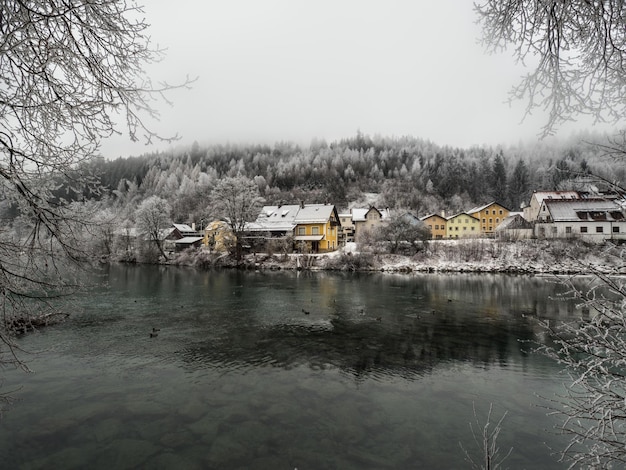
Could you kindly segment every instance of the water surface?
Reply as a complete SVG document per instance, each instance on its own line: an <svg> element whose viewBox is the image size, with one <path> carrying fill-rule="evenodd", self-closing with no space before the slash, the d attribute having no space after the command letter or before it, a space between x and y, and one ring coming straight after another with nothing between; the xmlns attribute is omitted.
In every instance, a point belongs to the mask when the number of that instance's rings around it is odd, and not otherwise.
<svg viewBox="0 0 626 470"><path fill-rule="evenodd" d="M548 278L493 275L416 275L209 271L175 268L111 266L102 275L108 284L84 298L67 322L23 337L19 343L27 352L32 374L5 370L5 389L22 386L14 395L19 398L0 421L0 452L4 468L35 468L372 469L468 468L461 445L480 460L469 424L475 421L474 410L483 424L492 403L494 420L507 412L499 442L504 453L514 447L507 463L508 468L565 469L549 448L562 449L565 441L553 431L557 418L548 416L538 395L551 396L566 379L552 361L530 352L530 340L542 339L536 318L575 318L581 314L573 303L551 299L560 288ZM160 328L158 337L150 338L151 328Z"/></svg>

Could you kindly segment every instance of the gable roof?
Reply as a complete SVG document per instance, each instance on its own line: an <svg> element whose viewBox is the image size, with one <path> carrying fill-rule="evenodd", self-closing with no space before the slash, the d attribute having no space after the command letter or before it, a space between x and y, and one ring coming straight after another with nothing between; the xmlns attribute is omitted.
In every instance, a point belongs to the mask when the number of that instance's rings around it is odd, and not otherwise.
<svg viewBox="0 0 626 470"><path fill-rule="evenodd" d="M471 215L471 214L482 211L483 210L493 205L497 205L508 211L510 210L507 207L500 203L495 201L493 201L489 203L482 206L477 207L470 209L470 210L466 212Z"/></svg>
<svg viewBox="0 0 626 470"><path fill-rule="evenodd" d="M531 200L536 199L540 205L545 199L556 200L576 200L581 199L579 191L536 191L531 195Z"/></svg>
<svg viewBox="0 0 626 470"><path fill-rule="evenodd" d="M175 240L174 243L178 245L186 245L193 244L199 242L203 240L203 237L198 237L188 236L182 238L178 240Z"/></svg>
<svg viewBox="0 0 626 470"><path fill-rule="evenodd" d="M311 204L299 205L294 205L264 206L256 220L246 226L246 230L251 231L292 231L298 224L319 223L324 223L329 220L334 212L339 223L338 216L334 205L324 204Z"/></svg>
<svg viewBox="0 0 626 470"><path fill-rule="evenodd" d="M448 219L440 214L434 213L432 214L431 214L421 217L420 220L424 221L430 218L435 217L436 217L445 221Z"/></svg>
<svg viewBox="0 0 626 470"><path fill-rule="evenodd" d="M514 213L503 219L503 221L494 229L497 231L509 230L518 229L532 229L533 225L529 222L524 219L519 213Z"/></svg>
<svg viewBox="0 0 626 470"><path fill-rule="evenodd" d="M365 221L366 219L365 215L366 215L369 209L358 208L354 208L351 210L352 214L352 220L355 222L361 221Z"/></svg>
<svg viewBox="0 0 626 470"><path fill-rule="evenodd" d="M389 209L378 209L373 206L368 207L370 208L355 208L351 209L352 216L352 220L356 222L363 222L367 220L367 214L373 211L378 212L383 220L388 218L390 214Z"/></svg>
<svg viewBox="0 0 626 470"><path fill-rule="evenodd" d="M186 224L177 224L175 223L171 225L181 233L186 233L191 232L189 233L194 233L197 231L196 230L192 228L192 227Z"/></svg>
<svg viewBox="0 0 626 470"><path fill-rule="evenodd" d="M467 212L461 212L459 213L458 213L446 218L448 221L457 217L462 216L464 215L476 220L477 221L479 221L480 220Z"/></svg>
<svg viewBox="0 0 626 470"><path fill-rule="evenodd" d="M319 204L307 204L301 207L296 216L296 223L300 224L311 223L324 223L329 219L335 210L335 205Z"/></svg>
<svg viewBox="0 0 626 470"><path fill-rule="evenodd" d="M542 205L546 207L552 220L556 222L561 221L576 221L580 222L589 221L622 221L626 219L620 206L611 200L599 199L584 199L572 200L556 199L554 200L544 200Z"/></svg>

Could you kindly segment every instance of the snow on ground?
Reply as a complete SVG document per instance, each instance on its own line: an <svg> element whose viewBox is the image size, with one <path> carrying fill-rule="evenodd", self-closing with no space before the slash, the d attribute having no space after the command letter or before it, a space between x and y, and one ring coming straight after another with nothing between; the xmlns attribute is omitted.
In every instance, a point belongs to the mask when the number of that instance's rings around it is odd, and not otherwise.
<svg viewBox="0 0 626 470"><path fill-rule="evenodd" d="M472 239L470 240L441 240L428 242L426 248L418 253L410 256L375 253L355 243L348 243L336 251L330 253L309 255L295 254L270 256L258 254L253 258L247 259L248 264L259 269L309 269L313 270L332 269L367 270L397 272L477 272L545 274L552 273L589 273L593 271L626 274L626 245L618 246L585 244L579 241L527 240L513 242L490 239Z"/></svg>

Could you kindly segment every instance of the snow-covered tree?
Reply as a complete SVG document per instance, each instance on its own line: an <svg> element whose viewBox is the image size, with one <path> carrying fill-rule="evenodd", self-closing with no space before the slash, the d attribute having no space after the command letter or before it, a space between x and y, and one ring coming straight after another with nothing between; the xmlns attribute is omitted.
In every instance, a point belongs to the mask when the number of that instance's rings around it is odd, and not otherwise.
<svg viewBox="0 0 626 470"><path fill-rule="evenodd" d="M145 119L156 116L151 101L160 97L169 86L153 87L143 68L160 57L160 52L151 48L141 10L133 0L72 0L39 2L33 1L0 0L0 175L0 195L20 216L22 234L3 229L0 239L0 301L3 317L0 326L0 364L18 360L12 352L14 333L28 327L39 316L55 312L51 301L76 288L78 283L61 264L66 260L81 258L81 246L74 235L81 232L75 225L87 223L83 214L77 214L70 200L80 198L88 185L92 194L97 190L95 181L77 172L97 153L102 139L125 130L132 141L142 138L149 142L159 137L145 124ZM120 125L115 121L121 117L126 121Z"/></svg>
<svg viewBox="0 0 626 470"><path fill-rule="evenodd" d="M260 196L257 184L252 180L240 175L236 175L238 176L225 178L218 182L211 194L211 205L209 209L211 213L219 217L227 223L237 238L236 248L238 260L241 255L241 236L245 232L247 224L256 219L262 206L263 198Z"/></svg>
<svg viewBox="0 0 626 470"><path fill-rule="evenodd" d="M535 109L548 109L548 119L542 131L543 136L552 134L559 126L581 114L591 115L598 122L607 121L617 123L623 120L626 110L624 99L624 84L626 80L626 9L622 0L604 0L600 1L580 0L488 0L476 4L479 20L484 30L484 42L493 50L505 49L510 45L515 58L521 63L530 64L533 68L511 92L511 99L527 100L527 115Z"/></svg>
<svg viewBox="0 0 626 470"><path fill-rule="evenodd" d="M150 242L156 246L160 254L167 260L167 256L164 250L162 236L162 231L172 224L170 216L171 208L166 200L157 196L151 196L140 204L135 214L135 218L139 231L147 236Z"/></svg>
<svg viewBox="0 0 626 470"><path fill-rule="evenodd" d="M511 93L512 98L528 100L527 114L536 108L547 109L550 115L542 131L544 136L553 133L559 125L581 114L591 115L598 121L622 122L626 116L624 89L626 78L626 10L622 0L589 1L585 0L488 0L476 6L487 43L496 49L512 45L516 57L523 63L529 57L534 68ZM564 416L562 431L571 436L570 445L562 454L572 462L571 468L609 468L626 465L626 286L622 278L590 269L595 283L585 289L569 282L572 295L578 298L589 312L589 318L582 321L566 322L558 326L546 324L555 342L555 346L542 348L544 352L564 364L573 377L565 396L557 398L554 408ZM609 156L626 157L626 140L619 139L603 147ZM552 175L558 186L560 175L570 173L569 163L564 159L559 159Z"/></svg>

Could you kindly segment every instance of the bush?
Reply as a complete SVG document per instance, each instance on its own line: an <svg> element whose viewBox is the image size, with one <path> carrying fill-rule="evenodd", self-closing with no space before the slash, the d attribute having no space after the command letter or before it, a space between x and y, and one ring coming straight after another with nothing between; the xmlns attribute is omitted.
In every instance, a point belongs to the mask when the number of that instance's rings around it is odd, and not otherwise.
<svg viewBox="0 0 626 470"><path fill-rule="evenodd" d="M346 271L361 271L376 269L376 264L374 260L374 256L370 253L358 253L354 254L350 253L345 253L327 260L326 267L328 269L332 269Z"/></svg>

